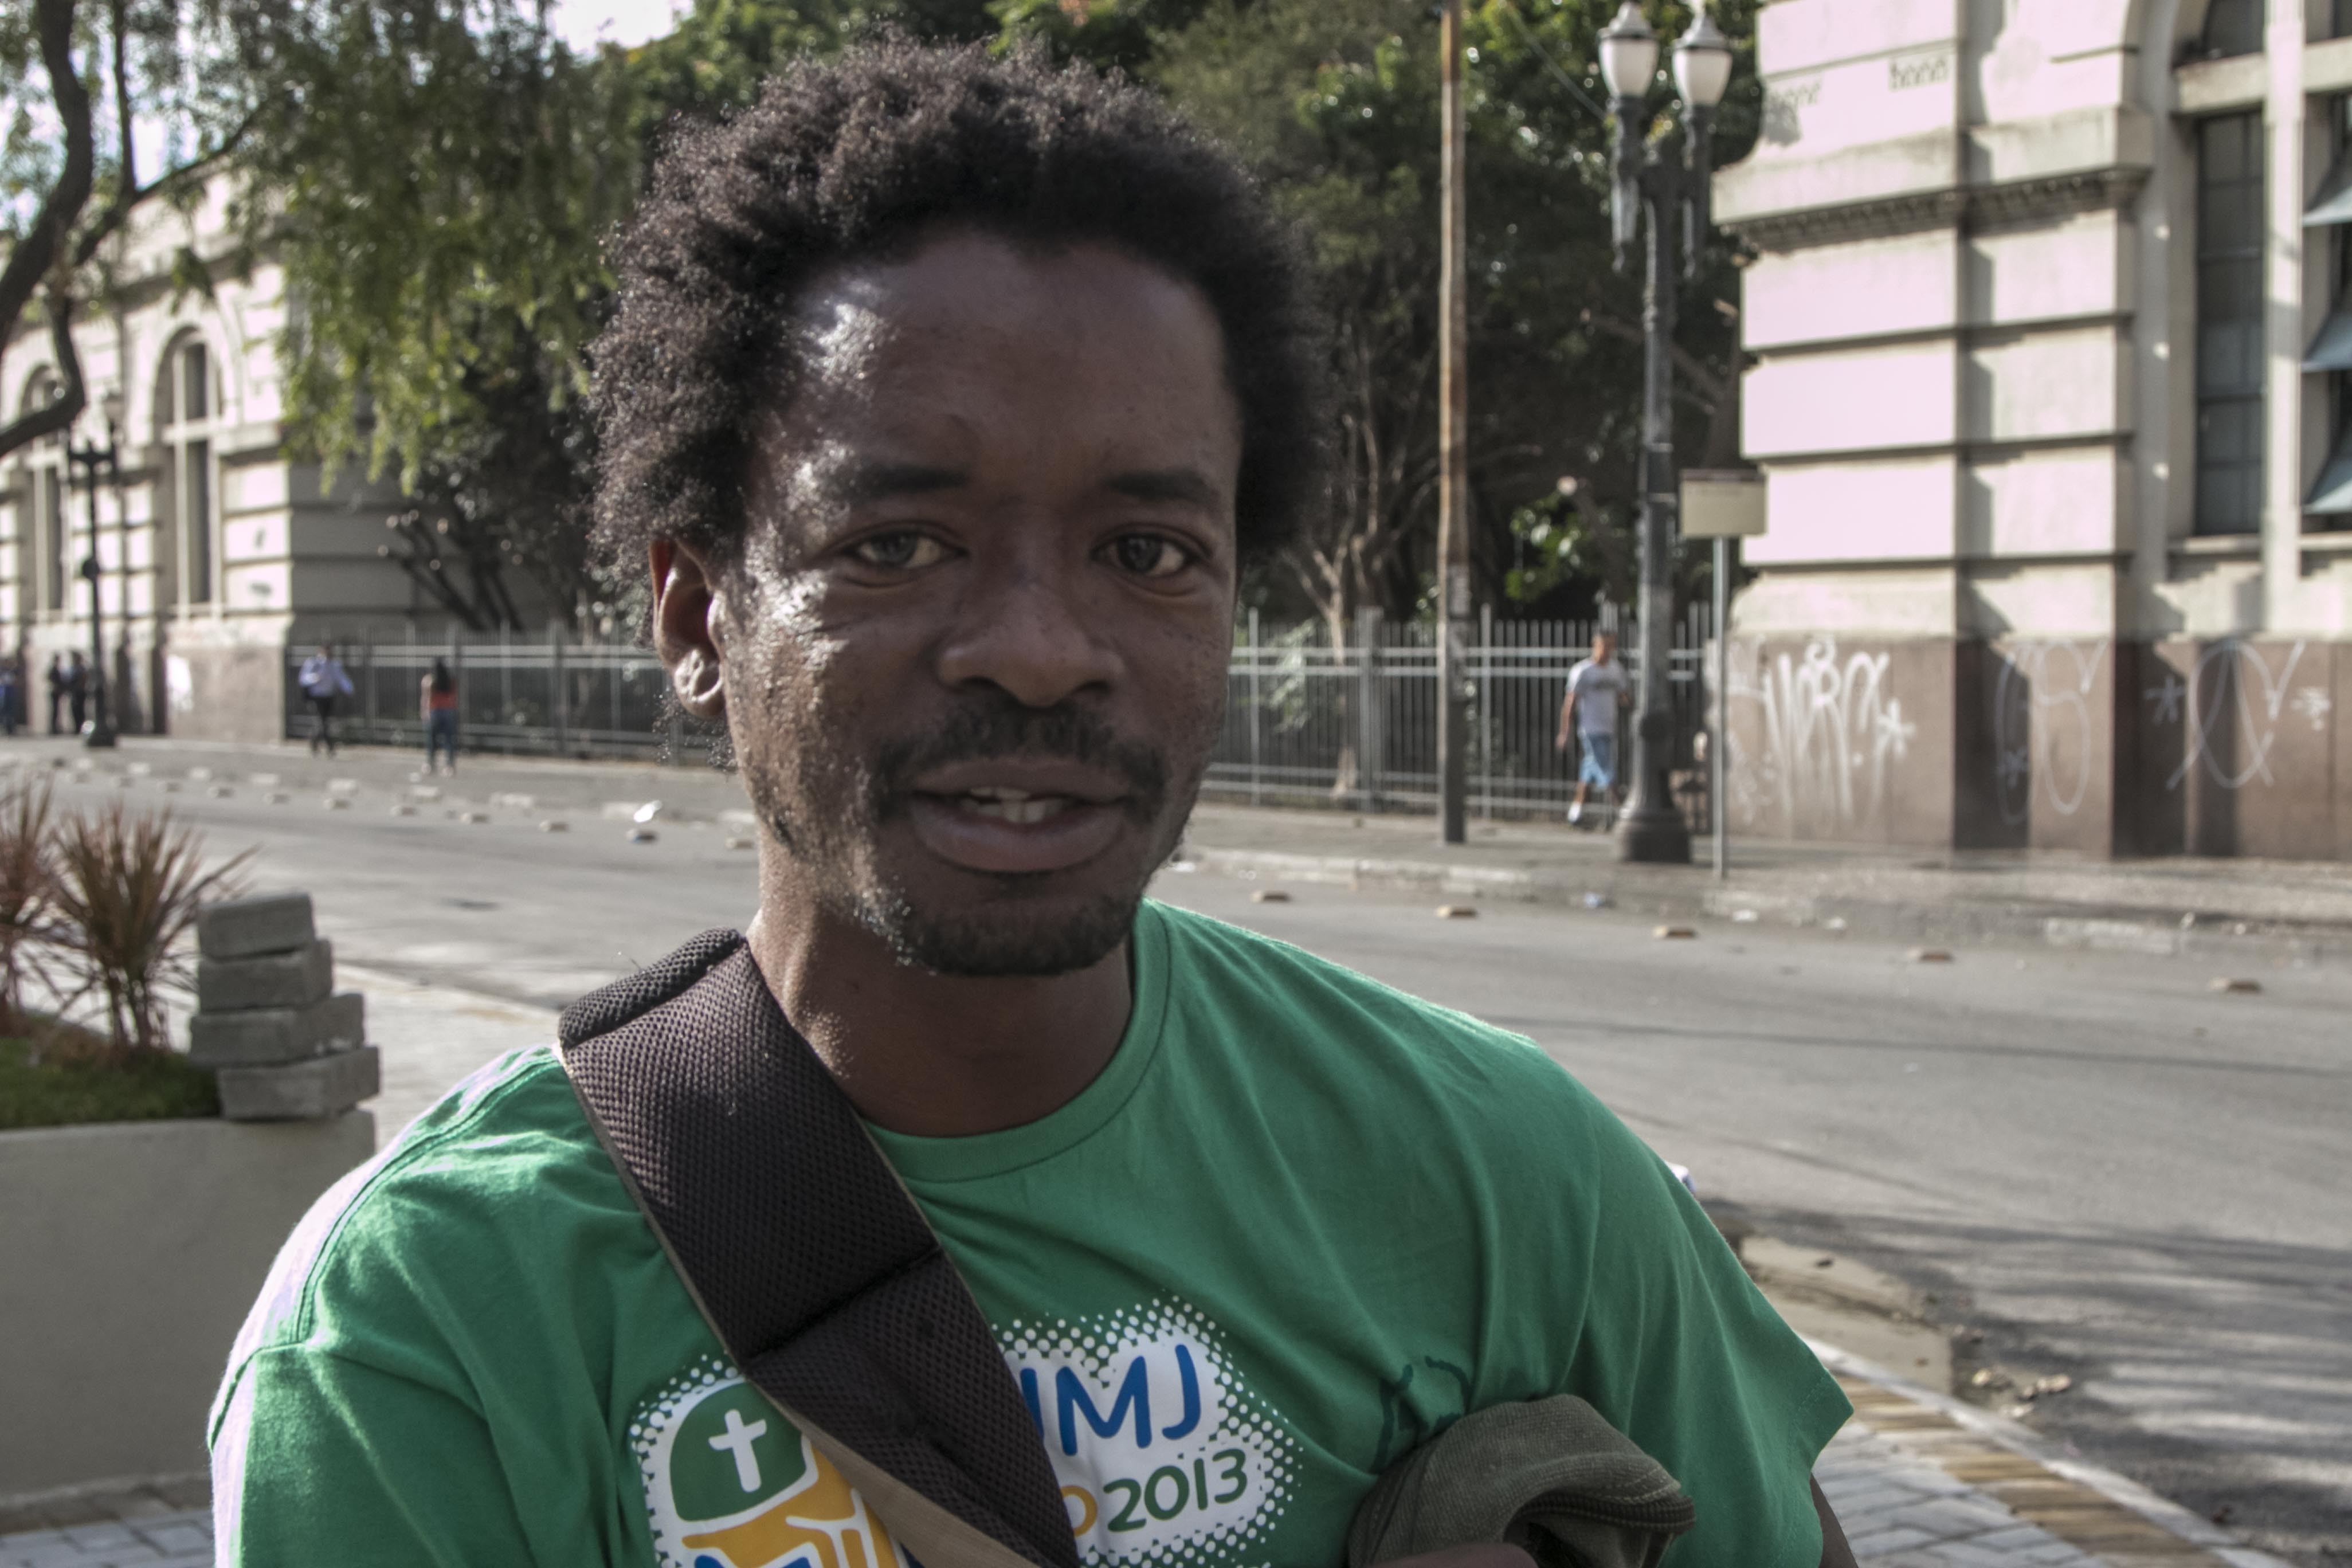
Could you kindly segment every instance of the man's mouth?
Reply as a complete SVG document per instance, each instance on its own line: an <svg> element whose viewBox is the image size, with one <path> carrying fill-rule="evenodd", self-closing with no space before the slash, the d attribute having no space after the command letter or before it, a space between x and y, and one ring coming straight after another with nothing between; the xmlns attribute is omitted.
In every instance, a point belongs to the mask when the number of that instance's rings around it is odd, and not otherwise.
<svg viewBox="0 0 2352 1568"><path fill-rule="evenodd" d="M907 816L919 841L936 857L970 870L1000 875L1042 874L1070 869L1097 857L1135 826L1135 797L1116 773L1072 762L1031 756L952 763L918 777L905 798Z"/></svg>
<svg viewBox="0 0 2352 1568"><path fill-rule="evenodd" d="M1043 823L1082 803L1068 795L1036 793L1008 786L980 786L951 797L964 804L966 808L980 816L1016 825L1032 825Z"/></svg>

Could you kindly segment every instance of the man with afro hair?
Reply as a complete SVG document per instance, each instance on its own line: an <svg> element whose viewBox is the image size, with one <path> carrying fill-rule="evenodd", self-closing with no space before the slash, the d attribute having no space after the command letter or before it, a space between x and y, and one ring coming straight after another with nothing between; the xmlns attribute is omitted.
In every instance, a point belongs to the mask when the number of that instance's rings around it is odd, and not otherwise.
<svg viewBox="0 0 2352 1568"><path fill-rule="evenodd" d="M1660 1161L1535 1046L1271 942L1143 898L1178 841L1223 721L1238 573L1323 502L1324 344L1295 244L1236 163L1140 88L1084 68L884 40L783 75L740 118L676 137L616 253L618 309L594 355L601 536L651 577L651 635L685 709L725 726L760 826L760 904L743 934L713 933L648 973L689 974L704 1038L776 1041L870 1136L961 1277L1049 1464L1073 1536L1030 1556L1094 1568L1339 1568L1354 1511L1382 1473L1471 1412L1573 1394L1666 1468L1697 1509L1669 1568L1797 1568L1852 1561L1809 1473L1849 1406ZM239 1564L628 1564L635 1568L917 1568L905 1499L856 1483L731 1361L610 1156L562 1053L523 1051L484 1068L321 1200L288 1243L237 1343L211 1421L220 1562ZM1474 1543L1417 1560L1423 1568L1532 1568L1520 1545ZM838 1184L760 1195L814 1212Z"/></svg>

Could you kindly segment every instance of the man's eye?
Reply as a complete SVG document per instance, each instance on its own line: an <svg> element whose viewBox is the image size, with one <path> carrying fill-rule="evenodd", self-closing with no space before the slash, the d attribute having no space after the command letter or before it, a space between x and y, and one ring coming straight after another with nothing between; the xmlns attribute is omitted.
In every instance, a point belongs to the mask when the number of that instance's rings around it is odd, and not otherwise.
<svg viewBox="0 0 2352 1568"><path fill-rule="evenodd" d="M852 546L848 553L861 563L887 570L912 570L929 566L944 557L945 548L939 541L917 531L901 531L873 536Z"/></svg>
<svg viewBox="0 0 2352 1568"><path fill-rule="evenodd" d="M1192 553L1168 538L1148 534L1129 534L1114 541L1108 549L1112 561L1120 570L1144 578L1164 578L1179 573L1192 563Z"/></svg>

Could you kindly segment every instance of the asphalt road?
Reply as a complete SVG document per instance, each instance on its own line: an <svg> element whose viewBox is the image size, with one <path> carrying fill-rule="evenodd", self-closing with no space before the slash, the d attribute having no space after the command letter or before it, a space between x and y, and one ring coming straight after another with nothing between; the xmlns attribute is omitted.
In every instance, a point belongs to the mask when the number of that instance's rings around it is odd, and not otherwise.
<svg viewBox="0 0 2352 1568"><path fill-rule="evenodd" d="M1861 1258L1917 1284L1939 1318L1985 1335L1961 1363L2073 1376L2073 1391L2036 1402L2033 1426L2313 1568L2352 1557L2352 972L2312 967L2263 973L2261 994L2216 994L2207 968L2140 955L1961 951L1948 966L1914 963L1894 944L1751 925L1706 925L1696 941L1655 941L1646 924L1607 912L1491 905L1475 921L1436 921L1427 900L1318 887L1257 904L1246 881L1166 872L1158 896L1251 926L1534 1037L1644 1136L1769 1235ZM539 1005L555 1005L713 925L741 923L753 908L753 861L710 816L738 801L724 779L560 765L476 767L411 817L390 815L410 764L383 753L334 764L161 746L125 749L153 771L126 786L104 778L61 785L60 803L125 798L161 806L162 780L205 763L236 792L217 800L186 781L168 804L205 828L215 851L257 845L257 885L310 889L343 960ZM599 804L659 793L673 804L652 842L632 845ZM348 810L323 806L330 776L358 782ZM284 805L244 779L256 766L278 773ZM490 806L489 795L520 790L532 804Z"/></svg>

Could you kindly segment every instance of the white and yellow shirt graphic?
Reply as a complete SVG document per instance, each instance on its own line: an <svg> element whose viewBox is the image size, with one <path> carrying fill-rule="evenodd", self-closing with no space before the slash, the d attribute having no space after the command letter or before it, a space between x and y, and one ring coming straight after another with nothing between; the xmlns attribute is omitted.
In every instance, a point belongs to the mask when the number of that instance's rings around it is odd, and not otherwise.
<svg viewBox="0 0 2352 1568"><path fill-rule="evenodd" d="M1236 1568L1267 1560L1267 1542L1290 1489L1291 1435L1273 1410L1244 1388L1211 1322L1186 1305L1164 1300L1090 1319L1013 1323L999 1330L999 1341L1055 1470L1081 1559L1094 1568ZM845 1479L728 1364L713 1357L689 1368L640 1411L630 1434L645 1479L654 1541L664 1568L919 1568Z"/></svg>

